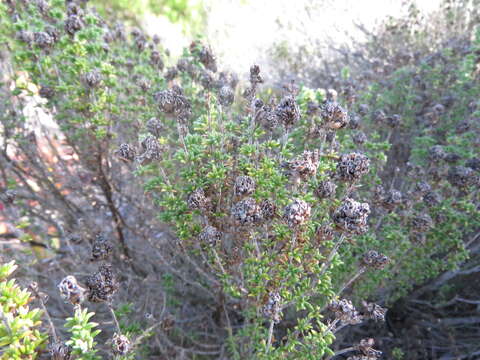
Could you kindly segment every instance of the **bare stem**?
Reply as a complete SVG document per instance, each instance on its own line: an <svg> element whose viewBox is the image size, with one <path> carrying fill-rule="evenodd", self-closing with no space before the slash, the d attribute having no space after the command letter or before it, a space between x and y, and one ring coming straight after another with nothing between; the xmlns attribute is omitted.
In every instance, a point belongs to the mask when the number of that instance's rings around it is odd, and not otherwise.
<svg viewBox="0 0 480 360"><path fill-rule="evenodd" d="M353 277L352 277L342 286L337 295L340 296L343 292L346 289L355 281L366 271L366 267L365 266L361 266L363 267L360 267Z"/></svg>
<svg viewBox="0 0 480 360"><path fill-rule="evenodd" d="M268 353L270 350L272 344L273 334L274 326L275 324L273 320L271 320L269 330L267 344L266 352Z"/></svg>
<svg viewBox="0 0 480 360"><path fill-rule="evenodd" d="M349 352L356 350L356 348L354 347L349 347L337 351L331 356L326 359L328 360L336 356Z"/></svg>
<svg viewBox="0 0 480 360"><path fill-rule="evenodd" d="M121 331L120 326L114 311L112 305L110 304L108 304L108 307L110 311L114 322L118 332L120 335Z"/></svg>
<svg viewBox="0 0 480 360"><path fill-rule="evenodd" d="M334 257L345 239L345 236L342 232L342 234L334 246L329 255L326 262L322 265L322 267L320 271L319 277L323 276L332 262Z"/></svg>

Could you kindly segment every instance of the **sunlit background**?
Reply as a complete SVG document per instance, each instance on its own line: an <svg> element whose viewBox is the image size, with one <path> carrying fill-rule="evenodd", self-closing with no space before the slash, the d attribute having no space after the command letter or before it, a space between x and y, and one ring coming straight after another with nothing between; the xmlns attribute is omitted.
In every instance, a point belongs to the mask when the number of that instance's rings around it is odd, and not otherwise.
<svg viewBox="0 0 480 360"><path fill-rule="evenodd" d="M192 38L200 34L209 42L223 65L241 74L245 72L252 63L258 63L269 68L273 57L282 57L284 50L302 50L328 56L328 44L349 44L353 39L361 41L365 34L360 27L367 31L373 30L378 23L389 16L396 17L403 15L408 9L402 0L254 0L139 0L133 1L119 0L97 1L100 9L125 9L125 13L136 14L136 18L131 20L138 23L151 34L158 34L174 57L181 54L183 47L187 46ZM438 9L440 0L419 0L416 7L426 15Z"/></svg>

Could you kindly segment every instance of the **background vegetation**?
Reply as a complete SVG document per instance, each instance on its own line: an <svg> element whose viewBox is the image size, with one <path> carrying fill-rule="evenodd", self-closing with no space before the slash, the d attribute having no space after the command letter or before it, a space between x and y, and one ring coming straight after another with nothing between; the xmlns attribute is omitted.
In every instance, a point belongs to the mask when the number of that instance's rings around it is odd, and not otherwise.
<svg viewBox="0 0 480 360"><path fill-rule="evenodd" d="M331 42L329 56L319 56L316 43L310 48L271 41L269 64L253 65L239 76L227 69L203 37L209 24L205 4L180 1L101 2L24 0L3 2L0 6L2 56L0 186L1 253L0 282L0 355L2 359L96 359L105 358L144 359L380 359L473 359L478 356L479 290L475 278L480 270L479 138L480 124L480 4L476 1L446 0L428 16L410 2L404 15L385 19L373 32L358 23L364 41ZM185 33L194 37L178 58L171 55L160 37L142 28L142 18L152 12L182 24Z"/></svg>

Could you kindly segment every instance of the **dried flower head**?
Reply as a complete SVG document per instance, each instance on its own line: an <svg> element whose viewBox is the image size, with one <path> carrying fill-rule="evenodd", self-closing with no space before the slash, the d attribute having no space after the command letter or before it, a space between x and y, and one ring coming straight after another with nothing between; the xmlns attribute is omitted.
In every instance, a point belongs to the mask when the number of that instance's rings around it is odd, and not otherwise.
<svg viewBox="0 0 480 360"><path fill-rule="evenodd" d="M82 29L84 25L82 20L79 16L75 15L70 15L65 22L65 30L68 34L72 36L77 32Z"/></svg>
<svg viewBox="0 0 480 360"><path fill-rule="evenodd" d="M446 153L442 145L434 145L429 149L428 156L431 161L439 161L444 159L446 155Z"/></svg>
<svg viewBox="0 0 480 360"><path fill-rule="evenodd" d="M72 351L73 351L72 347L61 342L54 342L50 347L50 348L49 352L52 360L70 360L72 357Z"/></svg>
<svg viewBox="0 0 480 360"><path fill-rule="evenodd" d="M309 219L311 212L311 207L308 203L304 201L299 199L295 199L294 201L285 207L284 212L283 218L287 223L289 227L296 227L305 223Z"/></svg>
<svg viewBox="0 0 480 360"><path fill-rule="evenodd" d="M315 190L315 194L321 199L331 198L335 195L337 186L335 183L329 180L324 180L326 181L321 181Z"/></svg>
<svg viewBox="0 0 480 360"><path fill-rule="evenodd" d="M259 206L253 198L246 198L233 205L231 210L231 214L234 220L238 223L242 225L249 225L257 223L261 221L262 217L261 211Z"/></svg>
<svg viewBox="0 0 480 360"><path fill-rule="evenodd" d="M420 181L416 183L414 191L415 194L422 196L431 191L431 187L427 182L423 181Z"/></svg>
<svg viewBox="0 0 480 360"><path fill-rule="evenodd" d="M117 281L114 276L111 265L102 264L97 272L87 278L86 283L88 290L89 288L88 300L91 302L103 302L110 301L115 293L118 289L119 285Z"/></svg>
<svg viewBox="0 0 480 360"><path fill-rule="evenodd" d="M358 180L364 175L368 173L370 166L370 161L367 156L357 152L346 154L341 155L336 168L336 175L340 180L348 182L353 182Z"/></svg>
<svg viewBox="0 0 480 360"><path fill-rule="evenodd" d="M353 305L352 302L346 299L339 300L334 300L328 305L328 309L334 313L336 318L337 319L346 324L354 325L361 323L363 319L362 316L356 309Z"/></svg>
<svg viewBox="0 0 480 360"><path fill-rule="evenodd" d="M39 95L44 98L46 99L50 99L54 97L55 93L55 92L53 88L46 85L41 85L39 92Z"/></svg>
<svg viewBox="0 0 480 360"><path fill-rule="evenodd" d="M150 134L156 138L160 138L162 131L166 130L161 122L161 121L154 117L152 117L147 121L146 126L147 129Z"/></svg>
<svg viewBox="0 0 480 360"><path fill-rule="evenodd" d="M206 70L202 72L200 76L200 83L205 89L210 90L214 88L215 84L214 79L214 75L211 71L207 70Z"/></svg>
<svg viewBox="0 0 480 360"><path fill-rule="evenodd" d="M374 123L375 122L379 124L383 124L386 120L386 115L383 110L379 110L381 109L374 111L373 116Z"/></svg>
<svg viewBox="0 0 480 360"><path fill-rule="evenodd" d="M201 232L198 237L200 243L205 244L212 247L216 246L219 242L221 240L222 234L218 229L212 226L208 225L204 227L204 228Z"/></svg>
<svg viewBox="0 0 480 360"><path fill-rule="evenodd" d="M367 137L364 132L360 131L357 131L352 135L352 139L355 145L356 144L358 146L363 145L368 140Z"/></svg>
<svg viewBox="0 0 480 360"><path fill-rule="evenodd" d="M63 299L69 302L73 305L81 304L85 299L86 291L87 290L78 285L76 278L70 275L66 277L59 283L58 288Z"/></svg>
<svg viewBox="0 0 480 360"><path fill-rule="evenodd" d="M295 99L292 95L286 95L281 99L280 103L276 106L275 111L276 114L281 123L288 129L292 127L296 123L300 120L300 110L298 105Z"/></svg>
<svg viewBox="0 0 480 360"><path fill-rule="evenodd" d="M452 186L463 189L467 188L474 185L478 185L479 181L479 177L475 173L473 169L469 167L459 166L455 166L451 168L448 172L447 179Z"/></svg>
<svg viewBox="0 0 480 360"><path fill-rule="evenodd" d="M105 260L111 253L113 249L113 247L111 243L107 240L104 235L100 233L96 235L92 245L92 260L96 261L101 260Z"/></svg>
<svg viewBox="0 0 480 360"><path fill-rule="evenodd" d="M478 158L472 158L468 160L467 161L465 164L466 167L470 168L475 171L478 172L480 172L480 158L476 157Z"/></svg>
<svg viewBox="0 0 480 360"><path fill-rule="evenodd" d="M234 191L236 195L241 195L239 196L248 195L252 195L255 190L255 186L256 186L255 182L253 178L249 176L241 175L242 176L238 176L235 180Z"/></svg>
<svg viewBox="0 0 480 360"><path fill-rule="evenodd" d="M250 67L250 84L251 82L252 86L255 86L260 83L263 83L263 79L260 75L260 68L259 66L255 64Z"/></svg>
<svg viewBox="0 0 480 360"><path fill-rule="evenodd" d="M167 89L156 93L154 97L159 106L160 110L168 114L173 114L179 118L184 119L189 118L191 111L191 105L189 101L183 94L183 90L179 86L175 86L170 89Z"/></svg>
<svg viewBox="0 0 480 360"><path fill-rule="evenodd" d="M359 351L365 356L369 359L374 360L380 358L382 354L382 352L374 349L372 348L375 344L374 339L370 338L368 339L362 339L358 345L356 347L358 351Z"/></svg>
<svg viewBox="0 0 480 360"><path fill-rule="evenodd" d="M386 123L389 127L394 128L398 127L401 123L402 119L400 115L396 114L389 116L386 119Z"/></svg>
<svg viewBox="0 0 480 360"><path fill-rule="evenodd" d="M394 189L390 189L384 193L381 199L380 205L386 209L388 210L392 210L397 206L401 204L402 204L402 193L399 191Z"/></svg>
<svg viewBox="0 0 480 360"><path fill-rule="evenodd" d="M54 43L58 41L60 37L60 33L59 30L54 27L50 25L47 25L44 29L47 34L52 38Z"/></svg>
<svg viewBox="0 0 480 360"><path fill-rule="evenodd" d="M444 161L450 164L452 164L458 162L461 158L461 156L455 153L447 153L445 156Z"/></svg>
<svg viewBox="0 0 480 360"><path fill-rule="evenodd" d="M368 228L367 221L368 216L370 213L370 208L368 203L361 203L354 200L350 198L346 198L343 202L340 207L336 209L332 216L332 220L339 229L348 233L358 234L362 234L366 232Z"/></svg>
<svg viewBox="0 0 480 360"><path fill-rule="evenodd" d="M358 113L362 116L364 116L368 114L369 110L369 106L366 104L360 104L358 107Z"/></svg>
<svg viewBox="0 0 480 360"><path fill-rule="evenodd" d="M281 297L279 293L277 292L271 292L268 294L268 298L266 304L264 305L262 310L264 315L274 322L274 323L278 323L280 322L282 313L281 312Z"/></svg>
<svg viewBox="0 0 480 360"><path fill-rule="evenodd" d="M157 67L160 71L163 70L164 66L164 63L161 56L160 52L157 50L152 50L151 54L150 55L150 62Z"/></svg>
<svg viewBox="0 0 480 360"><path fill-rule="evenodd" d="M371 319L375 321L375 322L380 321L385 321L385 316L387 311L388 310L375 303L368 303L364 301L362 303L364 309L363 313L363 317L367 319Z"/></svg>
<svg viewBox="0 0 480 360"><path fill-rule="evenodd" d="M206 46L202 46L198 54L199 60L204 66L207 69L213 72L217 72L217 66L215 57L212 52L211 48L210 48Z"/></svg>
<svg viewBox="0 0 480 360"><path fill-rule="evenodd" d="M234 101L234 93L230 86L224 86L219 89L218 95L218 99L219 103L223 106L228 107L232 105Z"/></svg>
<svg viewBox="0 0 480 360"><path fill-rule="evenodd" d="M175 67L170 67L168 68L167 68L164 76L167 81L170 81L176 78L178 74L178 69Z"/></svg>
<svg viewBox="0 0 480 360"><path fill-rule="evenodd" d="M199 188L194 191L188 195L187 202L187 204L190 210L208 210L210 207L210 201L206 197L203 189Z"/></svg>
<svg viewBox="0 0 480 360"><path fill-rule="evenodd" d="M5 204L13 204L14 201L17 195L17 192L14 190L10 190L8 189L1 193L0 194L0 201L1 201Z"/></svg>
<svg viewBox="0 0 480 360"><path fill-rule="evenodd" d="M264 105L260 99L255 100L255 123L261 125L265 129L270 131L276 128L280 122L280 120L273 108L269 105Z"/></svg>
<svg viewBox="0 0 480 360"><path fill-rule="evenodd" d="M421 214L417 214L412 217L410 223L411 223L412 231L415 233L423 233L428 231L432 228L434 224L432 218L427 214L423 213Z"/></svg>
<svg viewBox="0 0 480 360"><path fill-rule="evenodd" d="M361 123L361 117L353 113L350 113L349 118L348 124L349 128L354 130L359 128Z"/></svg>
<svg viewBox="0 0 480 360"><path fill-rule="evenodd" d="M129 339L124 335L116 333L115 333L112 339L112 350L114 355L119 356L123 356L127 355L131 348L131 344Z"/></svg>
<svg viewBox="0 0 480 360"><path fill-rule="evenodd" d="M260 202L260 210L262 217L262 219L266 221L270 220L274 218L276 214L276 205L268 199L265 199Z"/></svg>
<svg viewBox="0 0 480 360"><path fill-rule="evenodd" d="M470 121L468 120L462 120L456 127L456 132L457 134L461 134L465 133L469 131L471 127Z"/></svg>
<svg viewBox="0 0 480 360"><path fill-rule="evenodd" d="M152 162L152 161L160 159L162 150L160 145L157 139L153 136L149 134L141 143L142 153L136 157L136 160L139 164L144 165Z"/></svg>
<svg viewBox="0 0 480 360"><path fill-rule="evenodd" d="M430 191L423 196L423 200L424 204L428 207L431 207L439 205L442 200L440 194L434 191Z"/></svg>
<svg viewBox="0 0 480 360"><path fill-rule="evenodd" d="M362 259L362 264L367 267L380 270L382 269L389 263L390 259L385 255L377 252L378 251L373 250L369 250L369 251L365 253Z"/></svg>
<svg viewBox="0 0 480 360"><path fill-rule="evenodd" d="M293 160L282 163L281 167L285 169L286 175L294 178L298 178L303 180L307 180L311 177L315 176L316 174L319 163L319 153L318 149L313 151L304 151L300 156Z"/></svg>
<svg viewBox="0 0 480 360"><path fill-rule="evenodd" d="M233 90L235 90L238 84L239 80L238 76L235 73L231 72L223 71L218 73L218 77L215 83L215 88L220 88L224 86L228 86Z"/></svg>
<svg viewBox="0 0 480 360"><path fill-rule="evenodd" d="M350 120L347 111L337 103L328 101L322 106L321 115L326 127L330 129L335 130L343 128L347 126Z"/></svg>
<svg viewBox="0 0 480 360"><path fill-rule="evenodd" d="M33 35L33 43L42 49L45 49L50 47L54 44L54 40L53 37L46 32L35 32Z"/></svg>
<svg viewBox="0 0 480 360"><path fill-rule="evenodd" d="M130 162L134 160L136 153L135 149L131 146L125 143L120 145L118 149L115 151L115 155L119 157L122 161Z"/></svg>
<svg viewBox="0 0 480 360"><path fill-rule="evenodd" d="M100 72L97 70L93 70L83 75L82 80L84 84L90 88L95 88L99 86L102 80L102 76Z"/></svg>
<svg viewBox="0 0 480 360"><path fill-rule="evenodd" d="M32 44L34 40L34 36L33 32L25 30L21 30L16 33L16 38L20 41L28 44Z"/></svg>

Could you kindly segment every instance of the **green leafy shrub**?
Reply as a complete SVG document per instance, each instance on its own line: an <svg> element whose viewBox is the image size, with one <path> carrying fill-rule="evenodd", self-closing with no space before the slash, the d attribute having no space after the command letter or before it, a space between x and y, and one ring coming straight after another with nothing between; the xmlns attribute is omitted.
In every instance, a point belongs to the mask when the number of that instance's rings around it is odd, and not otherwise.
<svg viewBox="0 0 480 360"><path fill-rule="evenodd" d="M59 285L62 296L78 308L66 324L71 334L65 345L86 359L97 358L95 323L89 321L93 313L79 307L84 301L107 304L117 329L111 340L114 356L134 356L140 341L155 331L156 343L145 351L153 356L227 357L237 359L327 358L352 351L377 359L380 355L371 339L349 339L348 348L334 352L336 335L347 326L385 318L385 309L371 301L381 299L389 304L408 293L416 285L454 268L468 258L468 238L479 226L475 187L478 183L474 151L468 148L473 135L457 129L466 118L478 116L477 105L469 105L479 92L475 63L478 41L471 42L465 57L456 56L458 48L446 49L429 59L395 63L394 70L367 57L366 72L376 68L379 74L360 79L359 73L345 67L331 79L336 90L311 89L288 82L281 90L262 89L263 75L257 65L250 67L249 85L238 84L237 75L220 70L211 48L195 40L175 64L157 42L135 28L128 34L122 25L111 26L84 5L56 0L47 3L26 1L1 4L2 42L9 46L13 90L4 95L8 109L2 121L6 147L14 147L33 171L27 171L5 151L0 159L14 169L8 175L19 183L19 191L31 189L28 177L34 177L45 196L24 211L55 227L55 234L73 248L73 232L90 241L71 252L76 262L65 265L70 273L83 274L92 260L105 262L113 255L115 266L104 264L82 283L70 274ZM33 153L25 117L14 110L20 98L39 94L45 100L77 160L44 167L40 153ZM135 287L137 296L161 289L164 301L154 305L159 318L142 333L136 320L129 326L117 321L113 305L114 293L121 292L124 301L133 301L118 279ZM60 192L56 184L61 172L72 167L83 182L72 192ZM153 231L166 223L171 226L172 239L164 240ZM109 244L97 230L103 226L117 242ZM459 95L458 101L446 101L449 92ZM26 191L25 201L37 191ZM364 308L360 311L345 296ZM444 74L444 61L452 67ZM47 216L40 217L41 209L48 209ZM48 246L61 255L61 247ZM466 125L478 130L473 120Z"/></svg>
<svg viewBox="0 0 480 360"><path fill-rule="evenodd" d="M1 320L0 327L0 347L2 348L1 359L36 359L40 350L45 347L48 338L47 335L40 330L42 311L37 308L31 309L29 304L32 300L31 293L27 290L22 288L16 283L15 279L9 279L17 268L14 261L0 264L0 316Z"/></svg>

